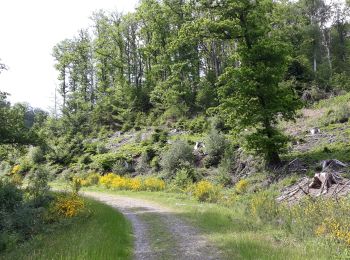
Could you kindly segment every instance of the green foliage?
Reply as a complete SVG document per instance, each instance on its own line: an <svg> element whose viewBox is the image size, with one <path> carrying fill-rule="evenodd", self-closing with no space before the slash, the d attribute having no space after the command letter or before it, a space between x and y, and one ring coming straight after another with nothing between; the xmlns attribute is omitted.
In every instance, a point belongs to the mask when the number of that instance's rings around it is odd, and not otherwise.
<svg viewBox="0 0 350 260"><path fill-rule="evenodd" d="M28 161L32 163L32 164L36 164L41 163L43 162L45 158L44 157L44 153L41 147L30 147L28 152L27 157Z"/></svg>
<svg viewBox="0 0 350 260"><path fill-rule="evenodd" d="M335 106L335 107L328 109L321 119L322 120L320 120L323 125L327 126L331 124L340 123L344 123L348 121L350 117L350 105L346 103L342 103L340 104Z"/></svg>
<svg viewBox="0 0 350 260"><path fill-rule="evenodd" d="M41 205L44 204L43 200L46 200L48 196L49 189L48 180L48 173L46 169L42 167L39 167L39 168L32 170L27 177L27 183L26 190L27 194L31 200L33 200L35 204Z"/></svg>
<svg viewBox="0 0 350 260"><path fill-rule="evenodd" d="M0 255L0 258L9 259L79 259L83 254L85 259L103 259L107 256L116 259L131 259L132 253L132 245L131 226L124 216L111 207L92 200L86 201L87 209L91 214L87 217L82 216L66 220L59 224L50 226L50 229L35 236L30 240L15 248L15 250L7 251Z"/></svg>
<svg viewBox="0 0 350 260"><path fill-rule="evenodd" d="M217 166L222 158L228 145L228 143L226 139L224 134L220 133L217 129L212 129L209 133L206 139L205 144L205 149L208 155L205 160L205 166L208 167L213 166Z"/></svg>
<svg viewBox="0 0 350 260"><path fill-rule="evenodd" d="M158 143L158 142L162 144L165 144L167 141L168 137L168 133L164 130L163 130L156 128L154 131L154 132L151 137L151 140L153 144Z"/></svg>
<svg viewBox="0 0 350 260"><path fill-rule="evenodd" d="M112 153L105 153L107 154L102 154L94 155L92 158L93 162L92 163L94 168L97 170L104 171L102 172L110 171L114 168L112 167L119 167L126 159L118 154Z"/></svg>
<svg viewBox="0 0 350 260"><path fill-rule="evenodd" d="M39 204L37 199L26 199L27 195L24 191L17 187L11 182L4 180L0 180L0 247L0 251L14 246L19 242L27 239L41 230L44 223L44 217L45 207L49 200L41 200ZM37 190L40 189L40 185L36 185L36 187L32 186L30 187Z"/></svg>
<svg viewBox="0 0 350 260"><path fill-rule="evenodd" d="M349 91L350 89L350 75L347 74L349 73L344 72L340 72L342 73L339 73L332 75L331 81L334 88L334 89L339 91L342 90Z"/></svg>
<svg viewBox="0 0 350 260"><path fill-rule="evenodd" d="M193 163L194 159L192 147L186 142L184 141L178 140L173 143L168 150L164 153L162 157L161 164L162 167L169 176L170 177L172 177L176 172L176 171L189 164L191 165Z"/></svg>
<svg viewBox="0 0 350 260"><path fill-rule="evenodd" d="M26 118L27 114L32 110L28 105L22 104L18 104L11 106L7 99L8 94L0 91L0 120L2 123L0 126L0 144L13 144L11 145L20 144L38 144L40 140L38 136L33 127L33 122L26 123ZM33 116L35 117L35 113Z"/></svg>
<svg viewBox="0 0 350 260"><path fill-rule="evenodd" d="M150 162L150 165L154 171L157 171L155 172L159 171L160 167L160 158L159 156L155 156Z"/></svg>
<svg viewBox="0 0 350 260"><path fill-rule="evenodd" d="M179 188L183 190L187 188L192 184L201 180L202 178L201 174L193 168L189 166L190 167L183 167L177 171L173 180L172 179L172 184Z"/></svg>
<svg viewBox="0 0 350 260"><path fill-rule="evenodd" d="M220 102L220 110L227 120L227 123L231 125L238 133L247 129L250 131L245 136L246 145L249 149L257 152L265 156L268 164L275 164L280 162L278 154L286 143L287 139L274 128L278 118L291 119L295 116L295 111L298 107L298 103L289 84L283 83L283 78L287 68L289 46L273 32L270 26L270 21L273 11L273 4L268 1L264 1L254 6L247 5L243 15L242 10L222 9L227 19L235 14L240 15L240 26L243 33L242 41L240 42L241 46L238 50L239 59L241 64L239 67L228 67L225 72L220 78L221 86L219 92ZM268 33L270 36L266 37Z"/></svg>
<svg viewBox="0 0 350 260"><path fill-rule="evenodd" d="M188 126L186 128L192 132L193 133L201 133L205 132L208 128L208 119L203 116L199 116L192 119L188 122Z"/></svg>

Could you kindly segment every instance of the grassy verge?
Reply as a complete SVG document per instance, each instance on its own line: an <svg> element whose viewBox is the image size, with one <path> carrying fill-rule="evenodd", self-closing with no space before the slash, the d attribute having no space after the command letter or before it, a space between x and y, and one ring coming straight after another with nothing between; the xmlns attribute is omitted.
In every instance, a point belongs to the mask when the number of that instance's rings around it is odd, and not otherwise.
<svg viewBox="0 0 350 260"><path fill-rule="evenodd" d="M159 192L141 192L119 191L112 191L97 187L90 187L85 190L90 190L150 200L175 209L176 214L181 218L188 220L195 226L202 230L205 235L223 252L226 259L331 259L334 255L331 245L325 248L324 243L320 246L321 241L316 237L307 241L302 241L273 226L260 223L245 213L244 209L238 206L231 208L223 207L215 204L205 203L200 203L182 194Z"/></svg>
<svg viewBox="0 0 350 260"><path fill-rule="evenodd" d="M131 259L132 253L132 245L131 226L123 216L110 207L92 200L87 200L88 207L93 213L87 217L79 217L72 219L66 223L61 223L52 230L40 235L38 235L29 241L19 246L15 249L0 255L0 259L57 259Z"/></svg>

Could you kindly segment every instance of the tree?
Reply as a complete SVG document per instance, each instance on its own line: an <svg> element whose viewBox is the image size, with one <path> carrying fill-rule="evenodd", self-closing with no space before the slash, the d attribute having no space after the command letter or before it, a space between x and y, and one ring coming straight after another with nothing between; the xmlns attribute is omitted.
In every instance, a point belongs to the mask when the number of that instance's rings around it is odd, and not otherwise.
<svg viewBox="0 0 350 260"><path fill-rule="evenodd" d="M15 145L19 144L23 145L34 144L40 143L37 134L31 126L34 124L29 125L30 122L28 121L29 117L28 108L25 104L16 104L15 106L11 106L9 102L6 99L8 94L0 91L0 144L6 144Z"/></svg>
<svg viewBox="0 0 350 260"><path fill-rule="evenodd" d="M288 63L288 54L290 46L281 40L278 31L272 20L275 5L271 0L249 1L225 1L215 7L219 19L212 26L215 33L227 30L224 28L231 28L228 32L239 43L235 57L239 59L239 66L233 62L230 66L225 69L224 74L220 76L220 85L219 94L221 103L218 107L235 133L243 133L247 148L265 156L267 166L273 167L279 165L281 161L279 155L288 139L276 129L276 124L279 119L292 119L295 115L295 111L299 106L290 85L283 82Z"/></svg>

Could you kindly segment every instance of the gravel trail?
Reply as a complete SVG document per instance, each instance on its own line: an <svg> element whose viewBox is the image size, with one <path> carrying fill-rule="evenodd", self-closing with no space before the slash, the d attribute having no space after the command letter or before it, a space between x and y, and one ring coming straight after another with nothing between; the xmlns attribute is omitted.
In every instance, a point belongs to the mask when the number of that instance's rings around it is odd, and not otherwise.
<svg viewBox="0 0 350 260"><path fill-rule="evenodd" d="M208 240L195 228L185 221L176 216L176 213L170 209L146 200L132 198L95 192L84 192L83 195L100 201L115 208L125 215L132 223L135 240L134 251L134 258L137 260L175 259L186 260L203 260L222 259L218 250L208 242Z"/></svg>

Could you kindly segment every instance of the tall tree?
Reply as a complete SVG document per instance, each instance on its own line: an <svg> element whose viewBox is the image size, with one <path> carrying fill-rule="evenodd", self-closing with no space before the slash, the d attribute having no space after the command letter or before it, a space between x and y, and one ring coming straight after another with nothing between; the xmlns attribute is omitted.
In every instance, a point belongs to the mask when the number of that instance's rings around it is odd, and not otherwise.
<svg viewBox="0 0 350 260"><path fill-rule="evenodd" d="M235 57L239 58L239 66L233 61L230 66L226 68L224 74L219 77L221 86L219 92L221 104L220 109L235 133L244 133L245 143L248 148L264 155L268 166L275 166L281 163L279 155L287 140L276 128L277 121L281 118L288 120L293 118L298 104L290 85L283 82L288 63L288 54L290 46L282 41L272 19L275 5L271 0L250 1L240 0L242 1L224 1L208 7L216 9L217 20L209 23L212 31L216 36L222 33L222 37L229 35L239 43Z"/></svg>

